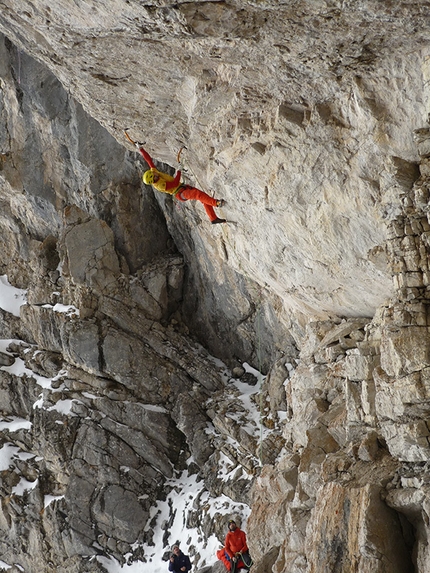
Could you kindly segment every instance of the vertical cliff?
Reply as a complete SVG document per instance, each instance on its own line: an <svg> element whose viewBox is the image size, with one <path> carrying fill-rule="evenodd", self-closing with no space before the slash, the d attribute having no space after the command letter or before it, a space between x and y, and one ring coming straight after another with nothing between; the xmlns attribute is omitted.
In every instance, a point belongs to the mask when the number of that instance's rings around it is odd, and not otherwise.
<svg viewBox="0 0 430 573"><path fill-rule="evenodd" d="M428 483L429 253L429 31L427 2L310 1L94 2L3 1L0 16L0 188L1 214L0 289L0 425L1 561L8 570L85 572L125 570L162 571L168 548L180 534L198 568L222 569L214 554L231 514L245 520L256 573L421 572L428 570ZM229 222L212 227L199 203L181 203L142 184L143 160L122 134L125 128L147 148L162 171L182 168L184 179L227 202L220 212ZM6 305L3 292L16 296L15 305Z"/></svg>

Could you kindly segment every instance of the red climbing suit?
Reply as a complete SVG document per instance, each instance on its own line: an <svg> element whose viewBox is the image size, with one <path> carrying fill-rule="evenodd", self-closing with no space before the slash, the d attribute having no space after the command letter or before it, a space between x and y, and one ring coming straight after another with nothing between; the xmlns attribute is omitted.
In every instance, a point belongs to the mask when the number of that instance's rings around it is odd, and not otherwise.
<svg viewBox="0 0 430 573"><path fill-rule="evenodd" d="M202 203L211 222L217 219L217 216L213 208L217 206L217 200L211 197L204 192L194 187L180 183L181 175L181 171L178 170L174 177L159 171L155 166L149 154L139 145L139 150L142 156L150 168L150 170L159 176L159 180L151 185L159 191L173 195L179 200L183 202L189 200L197 200Z"/></svg>

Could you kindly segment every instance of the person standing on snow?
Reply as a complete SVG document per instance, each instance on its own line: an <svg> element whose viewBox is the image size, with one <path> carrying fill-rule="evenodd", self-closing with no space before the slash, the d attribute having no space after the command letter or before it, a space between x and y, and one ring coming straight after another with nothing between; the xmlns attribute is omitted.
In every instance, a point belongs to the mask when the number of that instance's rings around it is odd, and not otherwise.
<svg viewBox="0 0 430 573"><path fill-rule="evenodd" d="M147 185L151 185L157 190L174 196L180 201L184 202L188 200L197 200L202 203L209 218L212 224L225 223L225 219L218 218L214 211L214 207L222 207L226 202L222 199L218 200L211 197L204 192L194 187L180 183L182 172L178 170L175 177L160 171L156 168L150 155L146 152L141 143L136 142L135 145L150 168L143 174L143 182Z"/></svg>
<svg viewBox="0 0 430 573"><path fill-rule="evenodd" d="M186 573L191 570L191 564L190 560L188 556L183 554L178 545L172 545L172 554L169 560L169 565L168 567L169 571L176 573Z"/></svg>
<svg viewBox="0 0 430 573"><path fill-rule="evenodd" d="M252 563L247 544L246 533L237 526L234 520L230 520L228 523L229 530L226 536L225 543L225 551L232 562L232 571L236 571L236 568L240 568L243 566L248 570Z"/></svg>

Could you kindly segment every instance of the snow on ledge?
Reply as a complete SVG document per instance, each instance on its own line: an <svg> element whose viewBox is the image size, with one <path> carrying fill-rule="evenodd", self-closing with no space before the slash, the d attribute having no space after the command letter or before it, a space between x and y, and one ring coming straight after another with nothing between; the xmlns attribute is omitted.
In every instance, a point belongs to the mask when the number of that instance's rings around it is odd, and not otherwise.
<svg viewBox="0 0 430 573"><path fill-rule="evenodd" d="M20 315L20 307L26 303L27 290L25 290L14 287L8 282L7 275L0 275L0 308L12 314L17 317L21 316Z"/></svg>

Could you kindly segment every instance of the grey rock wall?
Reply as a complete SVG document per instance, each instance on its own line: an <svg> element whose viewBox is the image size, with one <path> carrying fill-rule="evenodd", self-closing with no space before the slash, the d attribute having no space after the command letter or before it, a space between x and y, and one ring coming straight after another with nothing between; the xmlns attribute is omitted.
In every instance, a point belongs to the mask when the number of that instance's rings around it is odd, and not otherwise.
<svg viewBox="0 0 430 573"><path fill-rule="evenodd" d="M1 472L1 558L27 570L77 572L104 570L91 556L143 558L135 544L151 542L151 507L170 492L166 481L185 469L187 456L209 494L227 496L252 508L247 530L257 573L366 572L425 572L428 568L427 468L429 456L428 400L428 154L428 19L426 2L226 2L80 3L5 0L0 16L0 132L1 270L15 286L28 289L28 304L21 309L21 319L1 311L0 332L9 342L0 355L1 414L6 421L18 417L32 425L1 430L1 446L17 448L12 465ZM144 143L163 169L177 168L177 150L183 145L184 178L226 200L227 226L210 226L200 205L180 204L140 186L143 163L123 138L123 127ZM241 381L256 382L239 368L246 361L268 374L261 390L263 443L240 405L230 372L211 355L222 358ZM198 500L188 519L200 527L206 540L214 533L222 541L226 520L219 514L207 520ZM217 478L221 462L227 457L235 478L225 481ZM15 493L22 479L33 485L22 496Z"/></svg>
<svg viewBox="0 0 430 573"><path fill-rule="evenodd" d="M294 2L184 2L73 4L66 2L25 2L18 10L12 0L4 4L0 27L17 45L45 63L92 116L99 120L119 142L123 141L122 129L130 126L133 137L145 141L154 157L175 166L179 147L187 145L188 178L229 202L224 214L234 223L224 230L210 228L200 208L182 208L186 233L176 227L177 214L167 206L169 228L184 252L192 252L204 238L205 249L198 255L199 269L193 272L193 286L217 276L240 287L240 275L254 280L264 289L267 285L273 305L283 306L301 327L296 336L301 336L309 316L372 316L376 307L391 293L386 260L378 249L386 237L384 220L395 215L399 191L413 182L407 170L398 167L418 160L411 133L425 123L427 112L426 78L428 74L426 3L408 2L398 5L369 1ZM221 289L208 312L208 304L193 303L193 321L200 333L224 311L225 294ZM210 330L212 344L225 332L214 326ZM247 317L247 311L233 304L240 321Z"/></svg>
<svg viewBox="0 0 430 573"><path fill-rule="evenodd" d="M425 147L429 133L427 128L417 132L418 146L423 154L419 177L410 192L403 196L399 216L393 221L386 247L392 269L396 295L379 309L372 321L352 320L310 324L300 363L286 384L288 415L283 431L285 451L275 466L266 466L256 481L252 494L252 514L248 524L253 549L258 562L257 570L308 572L351 571L425 571L428 566L427 483L429 448L427 372L429 359L428 346L428 188L427 152ZM267 551L272 543L277 550Z"/></svg>
<svg viewBox="0 0 430 573"><path fill-rule="evenodd" d="M193 455L196 470L201 472L214 496L227 492L237 500L248 502L249 478L237 476L226 484L216 478L220 451L231 438L229 433L219 433L214 444L205 431L215 413L204 404L216 391L229 409L236 400L225 393L226 369L199 344L187 325L187 306L199 299L214 300L212 282L188 291L183 282L193 283L196 264L195 248L189 263L176 247L152 192L140 190L138 158L118 145L64 90L51 73L3 38L2 115L4 139L0 192L3 206L1 269L13 284L27 289L27 304L21 308L20 317L1 311L1 331L5 344L0 363L11 371L1 370L1 414L6 426L1 432L1 446L17 448L12 464L1 473L1 559L31 571L60 569L67 572L104 570L91 556L109 554L122 561L138 543L151 542L150 508L166 495L165 481L184 470L186 457ZM269 302L254 310L252 281L237 277L241 290L221 284L234 310L225 325L226 338L217 344L225 357L251 358L257 352L252 328L241 319L244 341L235 334L237 315L235 300L240 300L252 326L257 311L262 330L278 324L263 345L287 335L287 347L295 354L294 344L279 321L264 321L274 313ZM248 472L255 473L258 464L256 439L250 437L238 452L229 444L231 463L239 468L242 455L246 456ZM22 479L32 486L22 494L15 493ZM209 538L215 528L210 521L201 525ZM236 440L242 438L235 424L229 430ZM233 348L225 348L227 339L234 341ZM40 188L49 181L50 193ZM197 504L195 522L201 523ZM269 356L280 350L270 348Z"/></svg>

